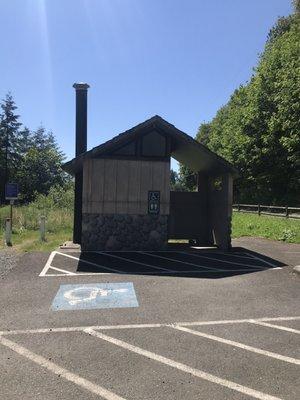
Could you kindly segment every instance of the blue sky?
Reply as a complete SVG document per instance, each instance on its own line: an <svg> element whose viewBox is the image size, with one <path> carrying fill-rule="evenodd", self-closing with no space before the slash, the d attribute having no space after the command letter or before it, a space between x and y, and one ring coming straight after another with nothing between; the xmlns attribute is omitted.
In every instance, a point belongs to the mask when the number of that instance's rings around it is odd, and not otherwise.
<svg viewBox="0 0 300 400"><path fill-rule="evenodd" d="M92 147L141 122L153 115L158 114L192 136L196 134L199 124L212 118L221 105L226 103L233 90L248 80L262 50L269 30L279 16L291 14L291 0L60 0L0 0L1 11L0 18L1 53L0 72L0 98L4 97L7 91L11 91L19 108L22 122L32 129L37 128L41 123L55 134L59 144L69 159L74 156L74 91L72 84L79 81L90 83L88 115L88 148Z"/></svg>

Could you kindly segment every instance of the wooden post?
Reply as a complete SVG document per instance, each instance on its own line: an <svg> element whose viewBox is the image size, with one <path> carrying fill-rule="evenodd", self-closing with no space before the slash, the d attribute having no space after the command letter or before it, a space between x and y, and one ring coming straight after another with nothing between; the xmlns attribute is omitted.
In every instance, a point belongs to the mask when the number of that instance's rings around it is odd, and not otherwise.
<svg viewBox="0 0 300 400"><path fill-rule="evenodd" d="M10 200L10 212L11 228L11 232L13 228L12 229L13 225L13 208L14 200Z"/></svg>
<svg viewBox="0 0 300 400"><path fill-rule="evenodd" d="M258 214L260 217L261 213L260 204L258 204Z"/></svg>
<svg viewBox="0 0 300 400"><path fill-rule="evenodd" d="M237 204L237 210L239 213L240 209L240 204Z"/></svg>
<svg viewBox="0 0 300 400"><path fill-rule="evenodd" d="M287 219L289 216L289 210L287 205L285 209L286 212L285 215Z"/></svg>
<svg viewBox="0 0 300 400"><path fill-rule="evenodd" d="M41 216L40 221L40 240L44 242L45 240L46 242L45 233L46 232L45 225L46 225L45 222L45 216Z"/></svg>
<svg viewBox="0 0 300 400"><path fill-rule="evenodd" d="M12 238L11 240L12 233L11 224L11 220L10 218L6 218L5 223L5 244L8 246L12 246Z"/></svg>

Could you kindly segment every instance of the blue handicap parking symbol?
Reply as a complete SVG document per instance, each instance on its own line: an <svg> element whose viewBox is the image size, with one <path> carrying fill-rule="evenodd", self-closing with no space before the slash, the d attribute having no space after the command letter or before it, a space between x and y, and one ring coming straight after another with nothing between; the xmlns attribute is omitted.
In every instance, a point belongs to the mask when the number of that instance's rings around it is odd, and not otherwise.
<svg viewBox="0 0 300 400"><path fill-rule="evenodd" d="M135 293L134 287L132 282L127 282L123 283L100 283L68 285L61 285L52 303L52 310L67 310L90 309L113 308L138 307L138 302Z"/></svg>

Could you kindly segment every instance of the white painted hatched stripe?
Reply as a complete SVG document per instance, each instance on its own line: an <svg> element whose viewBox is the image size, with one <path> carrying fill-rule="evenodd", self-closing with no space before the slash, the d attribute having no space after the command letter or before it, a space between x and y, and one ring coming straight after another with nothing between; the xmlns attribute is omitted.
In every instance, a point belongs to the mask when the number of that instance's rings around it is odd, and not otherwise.
<svg viewBox="0 0 300 400"><path fill-rule="evenodd" d="M231 252L233 253L229 252L229 253L216 252L216 254L226 255L226 256L242 258L249 259L253 258L252 257L251 255L245 255L245 253L241 252Z"/></svg>
<svg viewBox="0 0 300 400"><path fill-rule="evenodd" d="M215 267L200 266L200 265L184 261L178 260L173 258L162 256L160 256L156 254L146 252L142 252L142 254L145 254L150 256L153 257L164 259L174 262L180 263L186 265L190 265L195 267L199 269L205 269L208 271L214 271L223 272L223 270L222 269L214 268Z"/></svg>
<svg viewBox="0 0 300 400"><path fill-rule="evenodd" d="M159 256L159 255L146 252L142 252L145 254L149 255L153 257L160 258L179 263L186 265L190 265L195 267L199 269L205 269L208 271L226 272L241 271L241 269L239 270L233 269L229 270L225 268L217 267L219 268L208 266L207 266L196 264L186 261L179 260L175 258L172 258L163 256ZM243 271L249 271L253 270L258 271L269 269L260 266L256 266L252 265L249 269L249 265L236 263L233 262L232 264L238 264L242 266L247 267L247 269L243 269ZM178 252L177 251L172 253L177 253L190 255L190 253ZM208 257L204 257L203 255L204 258L212 259L214 258ZM221 264L223 261L218 259L218 260ZM197 255L194 256L198 257ZM201 257L203 256L198 256Z"/></svg>
<svg viewBox="0 0 300 400"><path fill-rule="evenodd" d="M114 258L115 258L128 262L136 264L142 265L153 268L153 269L170 272L174 273L176 271L169 269L161 267L154 266L150 264L145 263L129 259L128 259L125 257L118 256L114 254L97 251L97 252L94 253L100 254Z"/></svg>
<svg viewBox="0 0 300 400"><path fill-rule="evenodd" d="M251 254L246 252L245 254L250 255L255 259L256 259L263 262L272 267L272 268L277 267L276 265L260 257L259 257L256 255Z"/></svg>
<svg viewBox="0 0 300 400"><path fill-rule="evenodd" d="M46 277L72 276L99 275L104 275L112 272L120 274L134 274L134 272L123 271L116 268L109 267L93 262L65 253L57 251L52 251L44 267L39 276ZM195 274L211 272L214 273L224 272L228 273L235 272L253 272L269 269L259 266L250 265L222 260L206 256L194 254L186 252L172 251L172 253L177 253L183 255L212 259L217 261L235 264L247 267L248 268L233 269L209 267L207 266L196 264L174 258L159 255L156 253L170 253L171 251L150 252L138 251L124 252L127 253L137 253L159 258L186 265L190 265L197 268L197 270L176 270L160 267L150 264L106 252L101 252L91 251L86 253L99 254L123 260L127 262L145 266L152 269L161 271L161 274L165 274L170 273L175 274ZM55 255L59 255L93 266L97 268L101 268L109 272L90 273L88 272L72 272L61 268L55 267L51 265L54 259ZM153 273L148 271L139 271L140 274L147 275ZM49 270L54 270L62 274L49 273ZM281 269L281 267L276 267L272 269ZM222 253L217 253L221 255Z"/></svg>
<svg viewBox="0 0 300 400"><path fill-rule="evenodd" d="M262 266L257 266L250 264L235 262L227 260L221 260L217 258L198 254L193 254L189 253L181 252L176 251L176 253L181 254L187 254L198 258L202 258L215 261L219 261L221 263L226 263L234 265L239 265L250 268L260 269L264 270L265 269L269 269Z"/></svg>

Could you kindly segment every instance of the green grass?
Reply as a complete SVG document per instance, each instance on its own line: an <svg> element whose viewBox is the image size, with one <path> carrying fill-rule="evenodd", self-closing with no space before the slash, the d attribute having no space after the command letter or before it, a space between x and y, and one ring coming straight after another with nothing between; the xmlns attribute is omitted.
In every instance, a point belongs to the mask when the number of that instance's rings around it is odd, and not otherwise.
<svg viewBox="0 0 300 400"><path fill-rule="evenodd" d="M300 220L292 219L288 219L283 217L267 216L253 214L234 212L232 220L232 237L237 238L243 236L261 237L275 240L279 240L291 243L300 243Z"/></svg>
<svg viewBox="0 0 300 400"><path fill-rule="evenodd" d="M12 240L13 248L18 251L24 252L37 251L51 251L57 248L66 241L72 240L72 229L68 228L64 228L55 232L47 232L46 237L46 241L42 242L39 237L39 231L27 230L20 235L18 232L14 232L12 236ZM0 249L5 247L3 241L0 246Z"/></svg>
<svg viewBox="0 0 300 400"><path fill-rule="evenodd" d="M73 211L70 209L56 209L50 208L40 209L34 205L14 207L13 220L13 233L12 238L13 248L19 251L25 252L32 251L48 251L53 250L66 241L72 239ZM232 237L236 238L244 236L262 237L275 240L281 240L290 243L300 243L300 220L296 220L269 216L260 216L252 214L234 212L232 223ZM47 230L46 237L46 242L41 242L39 236L39 220L41 215L46 215L46 226ZM9 216L9 207L0 207L0 220L3 224L4 219ZM0 248L4 248L4 230L2 234L3 239L0 243Z"/></svg>

